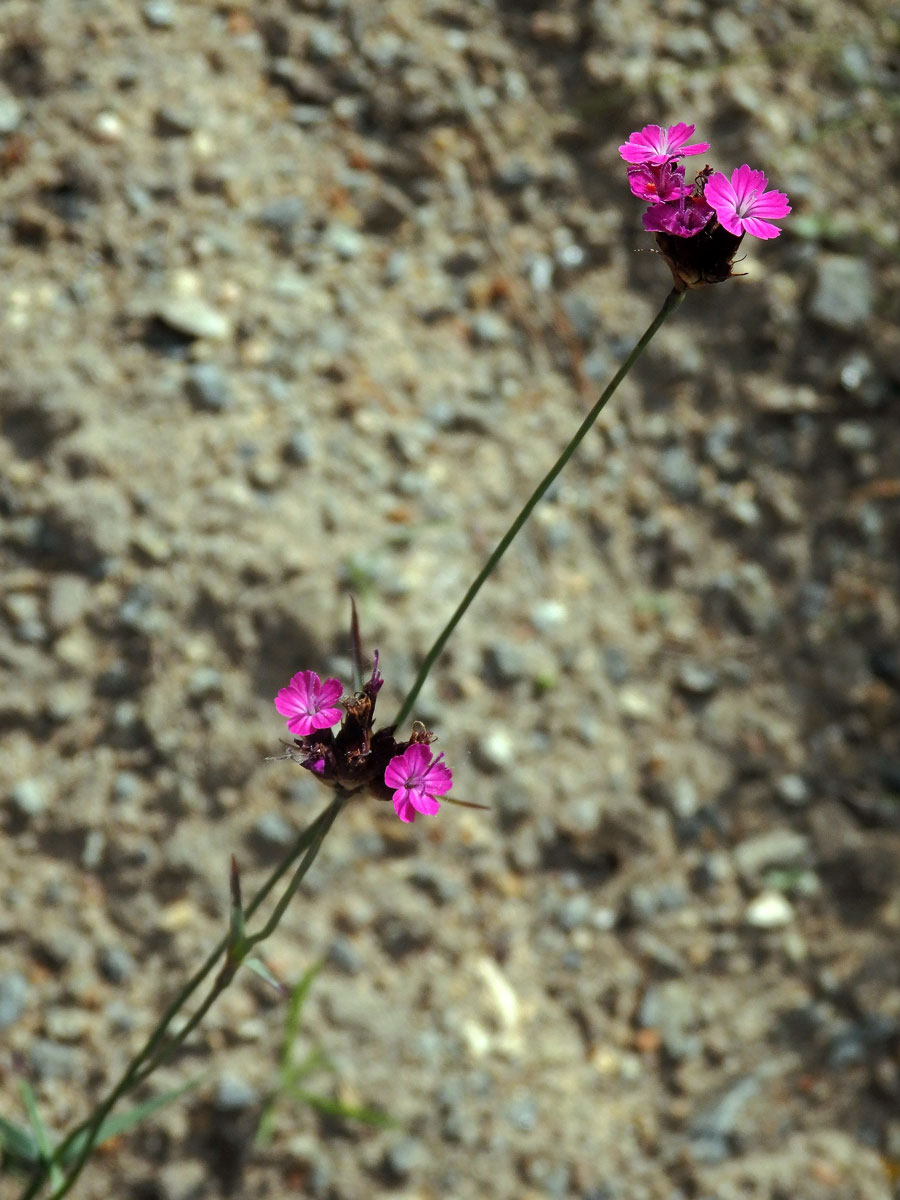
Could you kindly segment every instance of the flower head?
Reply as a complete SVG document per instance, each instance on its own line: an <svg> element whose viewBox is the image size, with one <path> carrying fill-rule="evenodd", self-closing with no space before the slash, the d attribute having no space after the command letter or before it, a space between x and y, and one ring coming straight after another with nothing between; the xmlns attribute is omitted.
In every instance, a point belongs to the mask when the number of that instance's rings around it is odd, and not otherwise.
<svg viewBox="0 0 900 1200"><path fill-rule="evenodd" d="M322 785L348 796L366 794L385 802L391 801L402 822L412 822L416 813L435 814L441 806L437 798L450 790L453 776L440 754L435 760L429 747L436 737L420 722L415 722L409 740L396 740L394 725L375 730L375 707L383 682L376 651L372 673L358 691L341 700L342 686L336 678L322 681L314 671L299 671L275 697L275 706L288 720L288 728L296 735L283 756L307 769ZM357 650L356 661L361 660L361 650ZM340 720L340 729L332 728Z"/></svg>
<svg viewBox="0 0 900 1200"><path fill-rule="evenodd" d="M341 709L338 704L344 688L336 678L328 678L323 682L314 671L303 671L294 675L287 686L279 691L273 703L280 714L288 718L286 723L289 731L297 736L306 737L314 731L331 728L341 719Z"/></svg>
<svg viewBox="0 0 900 1200"><path fill-rule="evenodd" d="M722 282L734 275L733 264L744 233L764 239L777 237L781 230L771 222L791 213L786 194L767 189L766 175L745 165L733 170L730 180L708 165L697 174L692 187L685 184L685 168L680 158L709 150L708 143L685 144L696 127L682 123L667 128L652 124L630 135L629 141L618 148L621 156L629 165L627 172L631 192L649 205L643 216L644 229L655 234L659 252L671 269L676 292Z"/></svg>
<svg viewBox="0 0 900 1200"><path fill-rule="evenodd" d="M642 130L633 132L630 136L628 142L618 147L620 156L628 163L637 164L646 163L660 165L666 163L669 159L704 153L709 149L709 144L700 142L689 145L684 145L696 129L693 124L679 123L667 128L656 125L647 125Z"/></svg>
<svg viewBox="0 0 900 1200"><path fill-rule="evenodd" d="M408 823L414 821L416 813L431 815L437 812L441 806L436 797L444 794L452 788L452 771L442 762L443 753L433 760L428 743L414 742L399 755L390 760L384 774L384 782L388 788L393 790L393 805L401 821Z"/></svg>
<svg viewBox="0 0 900 1200"><path fill-rule="evenodd" d="M785 217L792 211L785 193L773 190L766 191L767 179L763 173L744 164L732 171L730 182L722 172L714 173L707 182L705 191L706 199L715 211L719 224L737 237L747 233L761 239L773 239L782 231L770 221Z"/></svg>

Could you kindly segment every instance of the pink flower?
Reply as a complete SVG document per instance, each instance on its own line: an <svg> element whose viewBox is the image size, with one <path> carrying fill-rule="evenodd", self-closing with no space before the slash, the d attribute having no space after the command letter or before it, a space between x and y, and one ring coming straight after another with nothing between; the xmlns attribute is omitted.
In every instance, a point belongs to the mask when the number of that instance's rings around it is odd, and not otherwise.
<svg viewBox="0 0 900 1200"><path fill-rule="evenodd" d="M644 228L649 232L662 232L684 238L690 238L702 231L713 215L713 209L701 198L693 197L679 202L653 204L642 216Z"/></svg>
<svg viewBox="0 0 900 1200"><path fill-rule="evenodd" d="M733 170L730 182L722 172L713 173L706 185L705 196L715 211L720 225L735 236L740 236L745 232L761 239L777 238L781 231L771 220L786 217L791 211L786 194L774 190L766 191L767 177L745 164Z"/></svg>
<svg viewBox="0 0 900 1200"><path fill-rule="evenodd" d="M288 718L286 723L289 731L296 736L306 737L316 730L330 728L341 720L342 711L337 705L344 689L336 678L328 678L323 682L314 671L302 671L292 677L287 687L281 689L273 702L279 713Z"/></svg>
<svg viewBox="0 0 900 1200"><path fill-rule="evenodd" d="M652 204L678 200L692 190L684 184L685 168L671 160L661 165L646 163L629 167L627 171L630 189L633 195Z"/></svg>
<svg viewBox="0 0 900 1200"><path fill-rule="evenodd" d="M416 812L430 816L439 810L440 804L436 797L449 791L452 786L452 772L442 761L443 753L433 760L429 745L422 743L413 743L401 754L391 759L385 770L384 781L389 789L394 789L393 800L394 808L401 821L408 823L414 821Z"/></svg>
<svg viewBox="0 0 900 1200"><path fill-rule="evenodd" d="M678 123L665 129L657 125L649 125L631 134L627 143L618 147L620 155L626 162L634 164L646 163L660 165L665 163L668 159L703 153L709 149L709 143L684 144L694 132L695 128L693 124Z"/></svg>

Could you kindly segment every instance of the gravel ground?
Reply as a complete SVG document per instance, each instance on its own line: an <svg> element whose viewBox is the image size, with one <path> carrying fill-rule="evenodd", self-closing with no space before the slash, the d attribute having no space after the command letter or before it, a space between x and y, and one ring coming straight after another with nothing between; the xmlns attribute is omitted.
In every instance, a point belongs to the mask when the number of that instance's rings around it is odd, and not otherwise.
<svg viewBox="0 0 900 1200"><path fill-rule="evenodd" d="M894 3L535 3L531 0L79 0L6 0L0 13L0 259L2 265L0 731L0 1092L3 1112L21 1121L19 1078L31 1080L49 1128L63 1132L100 1096L226 923L231 852L251 889L323 802L311 779L277 755L283 726L270 699L296 669L347 675L348 592L358 596L365 639L382 653L385 716L483 558L666 295L670 279L643 232L615 147L644 122L695 121L716 166L760 165L795 204L782 239L746 246L745 278L687 297L460 627L417 706L453 767L456 794L491 806L400 825L386 806L356 802L341 818L266 955L288 982L325 957L304 1012L301 1047L321 1046L334 1064L310 1083L345 1103L383 1107L398 1124L378 1129L282 1100L266 1146L253 1137L274 1082L285 1007L259 979L241 975L159 1089L201 1076L199 1088L99 1154L74 1194L143 1200L576 1197L580 1200L889 1200L900 1193L900 431L897 89L900 11Z"/></svg>

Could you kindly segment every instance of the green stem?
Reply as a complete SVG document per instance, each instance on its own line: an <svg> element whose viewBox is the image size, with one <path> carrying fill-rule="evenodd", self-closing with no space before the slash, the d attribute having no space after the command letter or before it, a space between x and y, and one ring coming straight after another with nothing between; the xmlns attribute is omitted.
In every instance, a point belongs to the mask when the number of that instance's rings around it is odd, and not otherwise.
<svg viewBox="0 0 900 1200"><path fill-rule="evenodd" d="M348 798L348 793L338 791L329 807L320 818L320 825L305 854L298 866L289 884L263 928L257 933L246 937L245 944L247 949L251 949L269 937L275 930L301 882L317 854L324 838Z"/></svg>
<svg viewBox="0 0 900 1200"><path fill-rule="evenodd" d="M514 539L534 509L547 492L566 465L622 381L628 374L660 327L683 300L685 293L673 291L668 296L658 314L627 357L552 467L538 485L490 556L428 652L414 682L400 708L393 724L398 726L407 718L433 666L456 627Z"/></svg>
<svg viewBox="0 0 900 1200"><path fill-rule="evenodd" d="M223 937L171 1003L141 1050L135 1055L110 1093L88 1118L70 1132L54 1153L51 1163L61 1163L82 1135L84 1140L63 1184L52 1193L50 1200L60 1200L71 1190L91 1155L103 1123L121 1098L145 1079L178 1048L197 1026L233 976L225 973L216 981L207 997L174 1039L163 1044L164 1035L172 1021L228 950L230 938ZM291 850L278 864L245 909L245 917L252 916L300 854L305 853L276 909L259 934L247 939L247 945L255 945L271 934L316 856L327 833L347 799L339 792L316 820L301 833ZM29 1200L37 1194L46 1178L50 1163L44 1163L22 1196L22 1200Z"/></svg>

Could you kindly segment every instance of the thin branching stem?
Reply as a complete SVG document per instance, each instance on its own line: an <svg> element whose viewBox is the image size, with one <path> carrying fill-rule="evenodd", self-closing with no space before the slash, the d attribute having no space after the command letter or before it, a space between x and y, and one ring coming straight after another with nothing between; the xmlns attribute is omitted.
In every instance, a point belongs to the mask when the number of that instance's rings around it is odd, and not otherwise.
<svg viewBox="0 0 900 1200"><path fill-rule="evenodd" d="M77 1154L62 1183L51 1195L50 1200L62 1200L74 1185L91 1155L104 1122L120 1099L145 1079L178 1048L197 1026L234 975L223 970L202 1003L175 1037L166 1042L165 1037L170 1025L229 949L230 939L226 934L219 942L171 1002L145 1044L128 1065L117 1083L87 1119L73 1129L56 1149L50 1162L43 1162L23 1194L22 1200L29 1200L38 1194L53 1164L61 1164L77 1144ZM299 836L290 851L276 866L259 890L244 908L245 918L253 915L300 855L303 855L286 890L273 913L260 932L246 939L246 948L258 944L273 932L300 883L312 864L326 835L346 800L344 793L337 793L327 808Z"/></svg>

